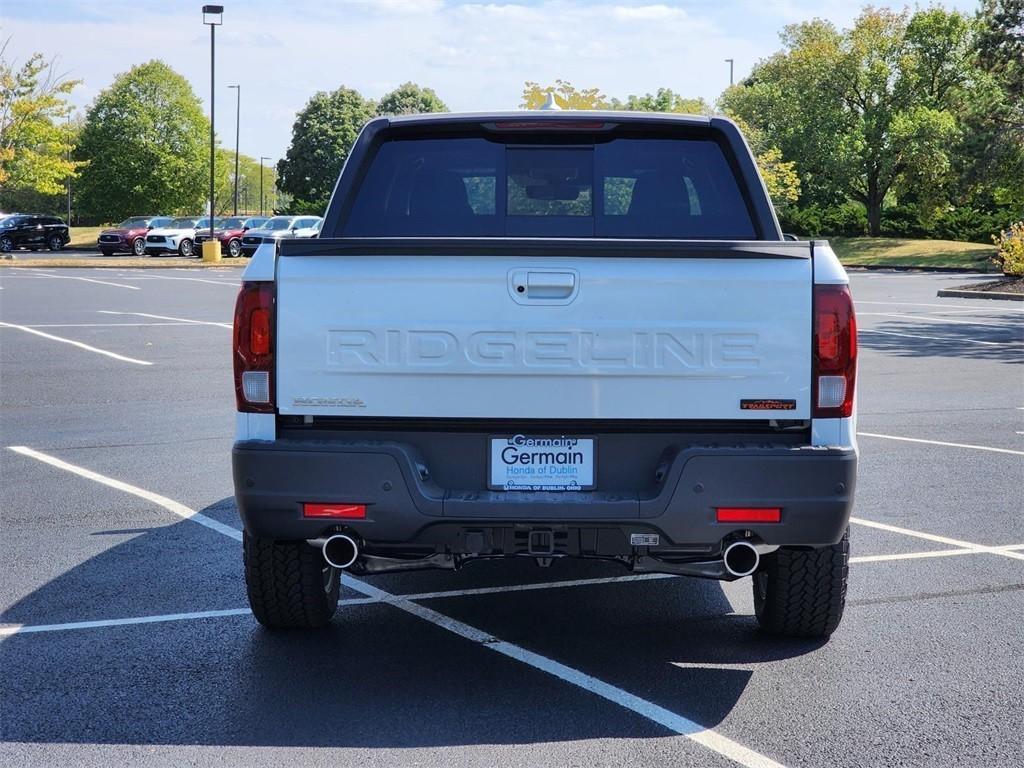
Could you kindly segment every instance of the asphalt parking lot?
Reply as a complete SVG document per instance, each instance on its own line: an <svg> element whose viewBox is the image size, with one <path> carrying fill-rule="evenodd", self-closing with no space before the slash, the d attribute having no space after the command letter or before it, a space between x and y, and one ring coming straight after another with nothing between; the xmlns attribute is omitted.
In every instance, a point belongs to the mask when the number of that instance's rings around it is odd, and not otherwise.
<svg viewBox="0 0 1024 768"><path fill-rule="evenodd" d="M881 273L853 275L861 338L859 397L860 464L848 606L843 624L828 644L771 640L756 630L748 578L731 584L674 578L634 578L611 566L556 562L546 570L529 563L475 565L457 573L426 573L347 580L343 605L330 629L311 633L269 633L247 612L229 457L234 422L229 333L238 270L7 269L0 273L0 568L0 764L11 766L205 765L516 766L1019 766L1024 764L1024 665L1021 661L1024 567L1024 307L1012 302L936 298L935 291L985 277Z"/></svg>

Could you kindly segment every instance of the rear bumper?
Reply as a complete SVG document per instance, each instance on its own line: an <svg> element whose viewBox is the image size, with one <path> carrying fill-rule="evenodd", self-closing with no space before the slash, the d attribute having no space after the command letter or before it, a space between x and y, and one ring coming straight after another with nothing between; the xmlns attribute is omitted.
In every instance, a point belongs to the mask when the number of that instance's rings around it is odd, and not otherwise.
<svg viewBox="0 0 1024 768"><path fill-rule="evenodd" d="M283 539L312 539L342 528L362 539L367 550L391 551L410 550L462 553L516 554L516 533L544 527L565 533L565 555L629 556L631 533L658 534L661 546L697 554L719 553L723 540L745 529L764 544L821 546L839 542L847 525L853 502L857 457L854 449L810 447L685 447L667 459L656 487L635 493L587 492L559 493L464 490L439 487L426 469L422 456L412 444L388 441L280 440L271 442L239 441L233 448L233 472L237 502L245 529L254 536ZM780 524L717 524L715 507L781 507ZM303 518L302 505L306 502L367 504L366 519L341 521Z"/></svg>

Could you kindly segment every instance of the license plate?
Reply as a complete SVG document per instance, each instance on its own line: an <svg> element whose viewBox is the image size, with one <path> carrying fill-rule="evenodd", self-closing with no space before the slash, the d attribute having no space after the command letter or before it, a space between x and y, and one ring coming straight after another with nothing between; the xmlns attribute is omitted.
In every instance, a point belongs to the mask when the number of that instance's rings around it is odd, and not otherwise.
<svg viewBox="0 0 1024 768"><path fill-rule="evenodd" d="M516 435L491 438L489 458L489 484L491 489L529 491L574 491L593 490L595 486L595 440L591 438L556 436L537 436Z"/></svg>

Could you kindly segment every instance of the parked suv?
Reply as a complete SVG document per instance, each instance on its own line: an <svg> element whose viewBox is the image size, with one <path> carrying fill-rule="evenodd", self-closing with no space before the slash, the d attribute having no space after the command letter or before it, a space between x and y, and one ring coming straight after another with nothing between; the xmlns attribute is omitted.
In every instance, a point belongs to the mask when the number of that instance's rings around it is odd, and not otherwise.
<svg viewBox="0 0 1024 768"><path fill-rule="evenodd" d="M563 557L614 562L635 573L660 573L730 581L751 576L754 613L765 631L791 637L827 637L838 627L845 605L849 549L848 527L856 479L856 324L847 275L827 241L786 241L749 148L734 122L718 117L567 111L391 117L369 121L354 144L327 210L320 238L262 243L245 271L236 305L233 354L237 411L232 477L244 530L244 571L253 615L269 627L321 626L337 610L340 570L358 575L461 567L472 562L531 558L542 568Z"/></svg>
<svg viewBox="0 0 1024 768"><path fill-rule="evenodd" d="M319 216L274 216L257 229L251 230L242 237L242 253L249 258L264 241L272 242L284 239L300 239L318 237L322 220Z"/></svg>
<svg viewBox="0 0 1024 768"><path fill-rule="evenodd" d="M180 217L172 220L162 227L154 228L147 234L145 242L145 252L151 256L175 253L183 257L192 257L196 251L194 246L197 233L203 230L209 231L210 225L210 217ZM213 227L217 228L219 220L215 218Z"/></svg>
<svg viewBox="0 0 1024 768"><path fill-rule="evenodd" d="M242 255L242 244L241 239L244 233L262 226L268 221L267 217L254 216L256 217L226 217L217 221L214 237L220 242L222 254L231 257L237 257ZM209 230L196 231L195 244L197 252L201 252L201 246L203 242L209 239Z"/></svg>
<svg viewBox="0 0 1024 768"><path fill-rule="evenodd" d="M145 254L145 238L150 229L165 226L173 219L168 216L136 216L125 220L115 227L103 230L98 237L97 245L103 256L108 256L118 253L130 253L136 256L141 256Z"/></svg>
<svg viewBox="0 0 1024 768"><path fill-rule="evenodd" d="M27 214L13 214L0 219L0 252L8 252L22 247L34 251L46 248L52 251L60 251L70 240L68 226L58 217Z"/></svg>

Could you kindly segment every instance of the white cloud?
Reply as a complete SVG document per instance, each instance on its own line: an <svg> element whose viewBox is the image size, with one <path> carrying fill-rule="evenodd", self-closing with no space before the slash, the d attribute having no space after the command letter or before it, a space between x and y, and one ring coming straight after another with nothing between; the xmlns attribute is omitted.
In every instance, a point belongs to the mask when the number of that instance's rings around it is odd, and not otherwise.
<svg viewBox="0 0 1024 768"><path fill-rule="evenodd" d="M778 47L777 33L785 23L820 15L845 25L856 15L859 5L837 0L725 0L717 2L674 2L554 0L461 3L456 0L365 0L338 3L319 0L291 0L284 9L278 0L231 0L217 33L218 129L228 146L233 142L234 104L227 83L243 84L241 150L248 154L282 156L288 144L294 115L317 90L331 90L343 84L376 98L406 80L432 87L455 110L516 109L525 80L549 83L560 78L622 98L663 87L713 101L729 81L725 58L735 58L737 78ZM129 66L159 57L188 78L204 101L209 95L208 35L195 6L155 0L112 0L97 12L95 0L54 0L46 13L38 13L37 0L0 0L5 5L4 36L11 35L10 53L22 59L36 49L61 58L61 69L86 82L75 94L82 107ZM952 0L966 6L974 0Z"/></svg>

